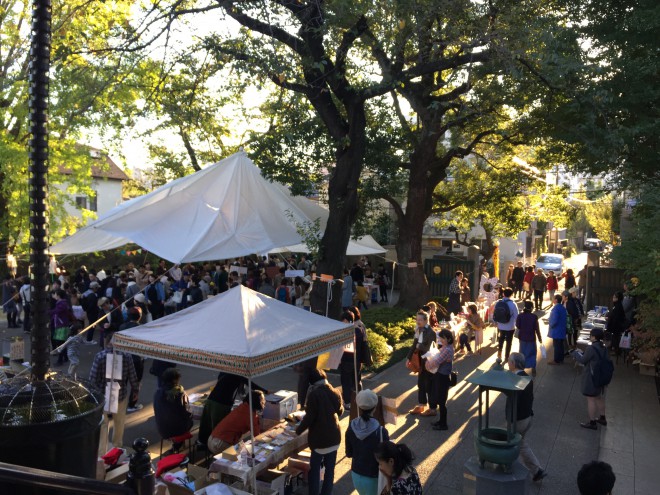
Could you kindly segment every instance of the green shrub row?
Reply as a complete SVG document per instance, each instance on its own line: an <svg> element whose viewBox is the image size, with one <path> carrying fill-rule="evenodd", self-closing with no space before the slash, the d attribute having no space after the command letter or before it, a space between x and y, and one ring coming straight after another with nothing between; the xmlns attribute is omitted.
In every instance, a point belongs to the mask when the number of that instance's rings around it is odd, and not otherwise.
<svg viewBox="0 0 660 495"><path fill-rule="evenodd" d="M415 329L414 313L404 309L392 307L379 307L363 312L362 319L368 330L368 340L374 362L372 369L379 371L402 359L406 354L411 342Z"/></svg>

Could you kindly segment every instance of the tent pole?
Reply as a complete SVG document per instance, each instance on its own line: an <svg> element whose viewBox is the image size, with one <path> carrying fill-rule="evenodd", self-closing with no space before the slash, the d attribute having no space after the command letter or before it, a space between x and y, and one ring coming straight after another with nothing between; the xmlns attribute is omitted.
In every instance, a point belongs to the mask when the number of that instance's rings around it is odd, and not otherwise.
<svg viewBox="0 0 660 495"><path fill-rule="evenodd" d="M252 459L252 463L248 461L248 467L251 471L251 477L250 482L252 486L252 492L255 495L258 493L256 481L256 472L254 469L254 459L255 445L254 426L252 392L252 384L251 377L248 377L248 389L249 412L250 422L251 444L251 454L248 450L249 457L253 458Z"/></svg>
<svg viewBox="0 0 660 495"><path fill-rule="evenodd" d="M353 337L353 347L354 353L353 351L354 370L355 386L355 390L356 396L359 391L359 389L358 384L359 386L358 377L357 356L357 343L355 334L354 330Z"/></svg>

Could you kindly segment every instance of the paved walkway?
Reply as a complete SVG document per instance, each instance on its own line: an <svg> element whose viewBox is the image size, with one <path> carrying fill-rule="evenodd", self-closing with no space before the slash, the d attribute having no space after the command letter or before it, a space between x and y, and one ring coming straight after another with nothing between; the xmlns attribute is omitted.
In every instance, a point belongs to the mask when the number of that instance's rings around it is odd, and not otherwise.
<svg viewBox="0 0 660 495"><path fill-rule="evenodd" d="M527 438L537 456L549 475L541 484L533 484L530 494L563 495L576 494L576 475L582 464L599 458L612 464L617 475L616 495L655 495L660 485L660 470L657 466L658 455L656 449L660 442L659 406L654 377L642 376L631 367L617 365L614 379L608 391L607 404L608 425L597 432L580 428L578 423L586 418L586 401L580 393L580 372L569 360L562 366L548 367L544 362L540 363L535 383L534 425ZM416 464L424 485L426 495L458 495L462 493L463 465L474 454L473 437L477 422L478 399L475 387L461 381L450 393L448 405L450 430L445 432L431 430L431 419L400 414L396 425L387 425L394 441L407 443L416 455ZM397 398L400 413L410 409L416 402L416 379L401 363L366 381L365 385L388 397ZM146 373L140 397L146 408L128 416L125 443L130 444L133 438L144 435L152 441L152 451L157 453L159 446L151 405L155 384L155 378ZM188 392L207 391L215 382L215 372L182 366L183 384ZM462 379L477 367L488 368L494 363L495 347L485 347L483 356L459 357L455 366ZM350 473L350 460L345 457L342 444L336 471L336 495L354 494ZM256 380L268 389L295 389L297 376L288 368ZM85 378L98 346L82 346L81 376ZM492 421L503 420L504 402L502 398L493 398ZM2 321L0 332L2 339L22 332L7 329ZM341 422L344 432L349 421L346 415ZM485 336L487 343L493 329L488 329ZM337 385L338 377L331 375L331 381Z"/></svg>

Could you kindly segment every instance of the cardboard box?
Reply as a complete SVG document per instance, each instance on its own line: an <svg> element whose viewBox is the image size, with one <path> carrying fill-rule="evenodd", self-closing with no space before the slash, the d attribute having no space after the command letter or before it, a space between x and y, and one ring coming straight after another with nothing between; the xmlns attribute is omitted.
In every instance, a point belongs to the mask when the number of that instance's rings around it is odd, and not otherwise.
<svg viewBox="0 0 660 495"><path fill-rule="evenodd" d="M283 420L290 414L297 410L298 402L298 395L296 392L281 390L266 396L266 405L262 415L264 419Z"/></svg>
<svg viewBox="0 0 660 495"><path fill-rule="evenodd" d="M105 475L105 481L108 482L118 484L122 483L126 480L130 464L126 463L106 472Z"/></svg>
<svg viewBox="0 0 660 495"><path fill-rule="evenodd" d="M193 480L194 487L194 491L191 491L188 487L181 484L165 482L170 495L190 495L194 493L196 495L202 495L204 492L204 488L211 484L217 482L214 480L209 480L207 476L208 472L204 469L194 465L189 465L187 471L189 479Z"/></svg>
<svg viewBox="0 0 660 495"><path fill-rule="evenodd" d="M656 375L656 367L654 364L650 364L640 363L639 366L639 371L641 375L654 376Z"/></svg>
<svg viewBox="0 0 660 495"><path fill-rule="evenodd" d="M275 490L280 495L284 495L286 483L287 473L277 470L268 470L261 473L257 476L257 486L263 488Z"/></svg>
<svg viewBox="0 0 660 495"><path fill-rule="evenodd" d="M245 491L243 483L238 482L233 484L229 487L234 495L252 495L252 492ZM276 495L279 493L271 489L261 486L257 486L257 495Z"/></svg>

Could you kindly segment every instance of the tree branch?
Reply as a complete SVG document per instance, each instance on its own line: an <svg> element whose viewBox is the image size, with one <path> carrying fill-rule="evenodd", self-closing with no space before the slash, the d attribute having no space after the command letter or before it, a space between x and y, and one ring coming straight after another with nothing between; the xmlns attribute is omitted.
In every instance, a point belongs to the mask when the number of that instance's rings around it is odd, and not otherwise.
<svg viewBox="0 0 660 495"><path fill-rule="evenodd" d="M381 198L387 201L393 208L399 222L403 222L405 219L405 213L400 203L392 196L388 194L381 194Z"/></svg>

